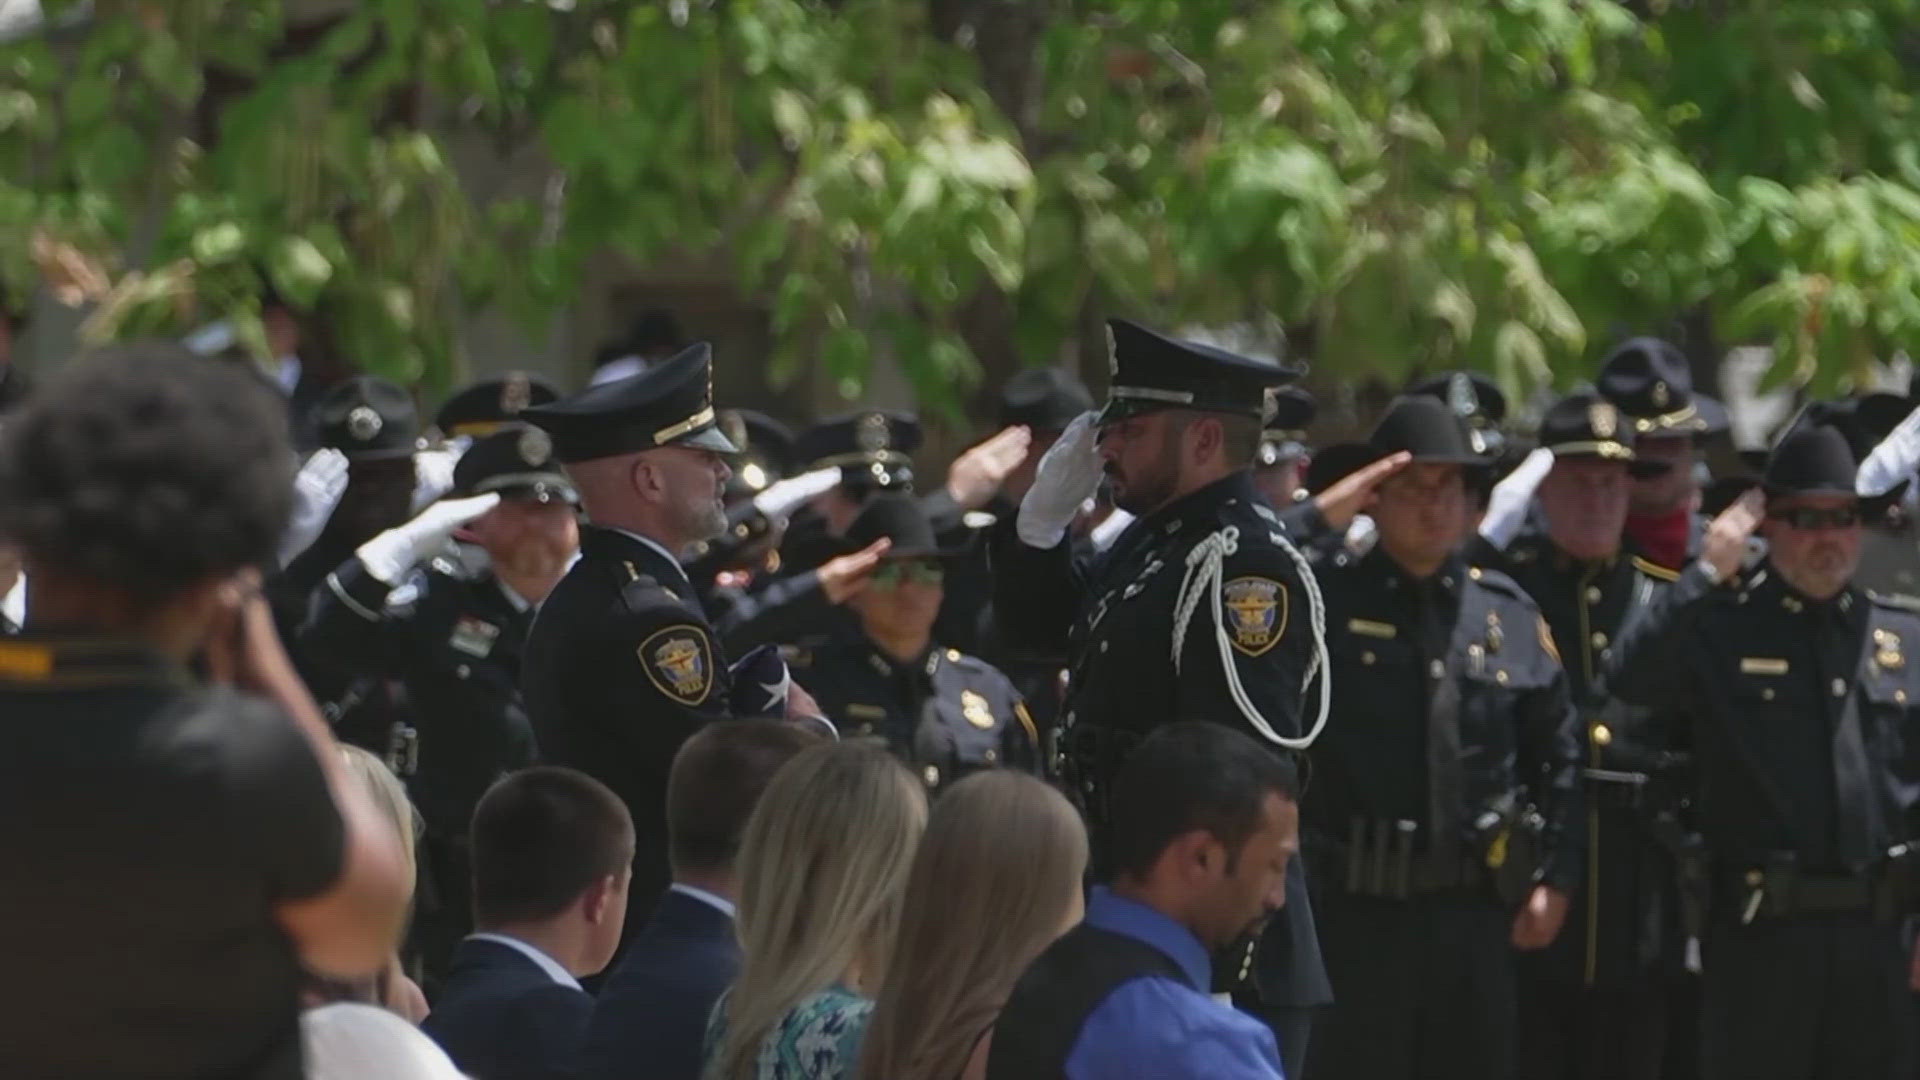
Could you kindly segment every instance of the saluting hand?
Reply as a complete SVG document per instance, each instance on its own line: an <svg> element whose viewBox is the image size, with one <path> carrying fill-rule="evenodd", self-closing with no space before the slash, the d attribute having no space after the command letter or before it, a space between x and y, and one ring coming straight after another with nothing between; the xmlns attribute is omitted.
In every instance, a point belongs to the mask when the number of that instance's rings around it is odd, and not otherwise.
<svg viewBox="0 0 1920 1080"><path fill-rule="evenodd" d="M1713 569L1715 583L1724 582L1741 567L1747 550L1747 542L1753 535L1764 515L1766 502L1764 492L1757 487L1745 492L1712 521L1704 535L1701 558Z"/></svg>
<svg viewBox="0 0 1920 1080"><path fill-rule="evenodd" d="M1045 550L1058 545L1083 505L1098 489L1103 473L1098 447L1099 431L1095 425L1096 413L1089 411L1073 420L1043 456L1036 469L1034 482L1023 499L1016 520L1016 533L1024 544Z"/></svg>
<svg viewBox="0 0 1920 1080"><path fill-rule="evenodd" d="M1530 893L1512 925L1511 942L1516 949L1527 951L1543 949L1550 945L1558 935L1565 920L1570 904L1567 894L1551 886L1537 885Z"/></svg>
<svg viewBox="0 0 1920 1080"><path fill-rule="evenodd" d="M817 571L823 592L830 603L838 605L863 591L892 541L888 538L882 538L858 552L834 558L823 564Z"/></svg>
<svg viewBox="0 0 1920 1080"><path fill-rule="evenodd" d="M1353 472L1324 490L1313 499L1321 514L1336 532L1344 532L1358 514L1365 510L1372 495L1384 480L1405 468L1411 460L1411 454L1401 450Z"/></svg>
<svg viewBox="0 0 1920 1080"><path fill-rule="evenodd" d="M967 510L978 509L986 504L998 490L1007 477L1025 458L1032 442L1029 428L1017 425L1008 427L959 455L949 468L945 486L949 495L960 508Z"/></svg>

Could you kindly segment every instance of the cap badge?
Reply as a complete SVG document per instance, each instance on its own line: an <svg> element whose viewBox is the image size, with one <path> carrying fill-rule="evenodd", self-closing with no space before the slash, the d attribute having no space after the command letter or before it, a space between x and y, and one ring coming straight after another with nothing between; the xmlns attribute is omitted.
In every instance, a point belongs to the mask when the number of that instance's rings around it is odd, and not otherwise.
<svg viewBox="0 0 1920 1080"><path fill-rule="evenodd" d="M1665 409L1670 401L1670 392L1666 383L1662 380L1655 380L1651 390L1651 399L1655 408Z"/></svg>
<svg viewBox="0 0 1920 1080"><path fill-rule="evenodd" d="M1480 412L1478 397L1470 377L1465 372L1456 372L1448 378L1448 406L1458 417L1473 417Z"/></svg>
<svg viewBox="0 0 1920 1080"><path fill-rule="evenodd" d="M531 405L531 386L525 375L515 374L507 377L502 388L499 405L502 412L508 415L516 415Z"/></svg>
<svg viewBox="0 0 1920 1080"><path fill-rule="evenodd" d="M1600 439L1612 439L1617 429L1617 416L1615 408L1610 402L1598 401L1591 405L1588 412L1588 419L1594 435Z"/></svg>
<svg viewBox="0 0 1920 1080"><path fill-rule="evenodd" d="M346 422L348 433L356 440L364 442L372 439L378 435L384 426L384 421L377 410L367 405L360 405L353 408L348 414Z"/></svg>
<svg viewBox="0 0 1920 1080"><path fill-rule="evenodd" d="M527 465L536 467L546 465L551 456L552 446L550 438L544 430L537 428L530 428L520 435L517 444L518 454Z"/></svg>
<svg viewBox="0 0 1920 1080"><path fill-rule="evenodd" d="M864 414L857 422L855 436L857 446L863 451L871 453L887 449L890 444L890 433L887 418L882 414L876 412Z"/></svg>

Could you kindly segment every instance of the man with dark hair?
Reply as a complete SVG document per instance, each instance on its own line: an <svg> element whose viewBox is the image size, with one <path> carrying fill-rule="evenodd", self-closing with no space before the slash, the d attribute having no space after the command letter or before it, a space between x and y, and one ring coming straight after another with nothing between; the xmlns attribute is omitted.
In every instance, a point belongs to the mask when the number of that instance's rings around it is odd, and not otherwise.
<svg viewBox="0 0 1920 1080"><path fill-rule="evenodd" d="M0 892L0 951L33 1005L0 1010L0 1075L19 1076L296 1078L303 1074L297 1017L300 968L345 979L373 974L391 957L405 903L405 867L395 832L344 768L338 747L279 647L254 569L271 556L288 511L291 454L281 407L246 373L163 345L128 345L64 367L0 431L0 531L18 544L35 591L24 634L0 641L0 850L9 882ZM85 931L49 935L57 925Z"/></svg>
<svg viewBox="0 0 1920 1080"><path fill-rule="evenodd" d="M1286 903L1286 869L1298 846L1298 778L1293 765L1237 731L1204 721L1166 724L1143 740L1115 777L1108 839L1114 873L1112 886L1095 888L1084 922L1045 951L1018 983L994 1030L987 1075L995 1080L1148 1076L1162 1080L1277 1080L1282 1074L1274 1033L1259 1020L1211 999L1211 953L1256 938L1269 917Z"/></svg>
<svg viewBox="0 0 1920 1080"><path fill-rule="evenodd" d="M674 882L601 990L587 1037L581 1075L589 1080L613 1080L640 1075L666 1080L698 1080L706 1022L715 1003L737 975L742 958L734 928L734 861L745 825L767 784L784 763L822 738L816 730L773 719L751 719L711 725L690 738L676 756L667 787L667 823Z"/></svg>
<svg viewBox="0 0 1920 1080"><path fill-rule="evenodd" d="M443 994L423 1026L463 1071L493 1080L572 1075L593 1005L577 979L604 969L616 949L624 923L634 846L633 824L622 801L604 785L573 769L535 766L499 780L478 803L472 823L474 919L481 930L461 944Z"/></svg>

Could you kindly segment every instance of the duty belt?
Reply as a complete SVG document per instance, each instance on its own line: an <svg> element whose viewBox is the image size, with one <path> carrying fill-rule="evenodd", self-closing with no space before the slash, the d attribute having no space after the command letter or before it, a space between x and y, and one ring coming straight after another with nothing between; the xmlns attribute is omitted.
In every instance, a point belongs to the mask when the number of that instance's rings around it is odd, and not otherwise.
<svg viewBox="0 0 1920 1080"><path fill-rule="evenodd" d="M1792 853L1776 853L1760 865L1721 874L1719 904L1722 910L1732 907L1743 925L1759 919L1805 914L1872 912L1877 918L1890 919L1906 915L1913 906L1915 851L1908 844L1893 846L1872 868L1855 874L1801 872Z"/></svg>

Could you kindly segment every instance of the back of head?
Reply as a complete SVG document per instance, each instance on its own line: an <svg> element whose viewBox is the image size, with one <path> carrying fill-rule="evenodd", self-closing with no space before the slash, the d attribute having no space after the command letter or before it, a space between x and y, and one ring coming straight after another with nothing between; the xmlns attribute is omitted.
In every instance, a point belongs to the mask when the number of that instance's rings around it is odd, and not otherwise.
<svg viewBox="0 0 1920 1080"><path fill-rule="evenodd" d="M632 863L635 847L634 827L624 803L603 784L576 770L542 765L510 774L494 784L477 804L471 828L475 919L480 928L493 928L543 922L563 913L592 886L607 876L619 877Z"/></svg>
<svg viewBox="0 0 1920 1080"><path fill-rule="evenodd" d="M360 747L342 743L339 749L347 767L348 774L361 784L399 839L404 856L409 895L413 892L417 839L423 823L402 782L380 758Z"/></svg>
<svg viewBox="0 0 1920 1080"><path fill-rule="evenodd" d="M1296 767L1247 735L1222 725L1203 721L1188 721L1164 725L1142 742L1117 772L1111 801L1111 870L1115 876L1143 881L1151 877L1162 853L1176 838L1203 830L1234 852L1259 830L1269 794L1297 801L1298 781Z"/></svg>
<svg viewBox="0 0 1920 1080"><path fill-rule="evenodd" d="M1062 931L1077 908L1087 857L1087 836L1077 811L1049 785L1024 774L997 769L976 774L951 787L933 807L905 894L898 938L862 1048L861 1080L945 1080L960 1075L979 1037L991 1024L1026 967Z"/></svg>
<svg viewBox="0 0 1920 1080"><path fill-rule="evenodd" d="M881 743L861 741L826 744L803 751L776 774L749 820L738 860L739 901L738 922L744 957L742 971L726 1002L727 1030L708 1075L728 1079L751 1077L758 1048L784 1015L806 997L830 987L856 965L868 981L877 981L887 964L905 882L927 817L923 788Z"/></svg>
<svg viewBox="0 0 1920 1080"><path fill-rule="evenodd" d="M675 873L688 872L721 873L732 872L748 820L774 775L794 756L823 740L817 731L780 720L747 719L705 726L682 745L673 763L667 786L667 815L670 861Z"/></svg>
<svg viewBox="0 0 1920 1080"><path fill-rule="evenodd" d="M283 404L246 368L201 358L176 345L149 342L103 349L58 370L0 430L0 533L15 539L38 572L113 592L139 607L156 607L195 587L271 558L290 510L292 456Z"/></svg>

